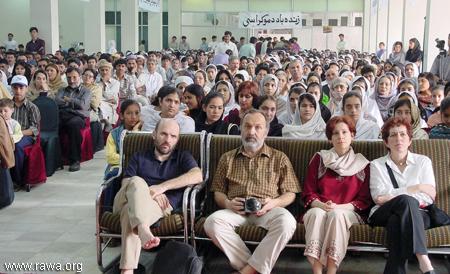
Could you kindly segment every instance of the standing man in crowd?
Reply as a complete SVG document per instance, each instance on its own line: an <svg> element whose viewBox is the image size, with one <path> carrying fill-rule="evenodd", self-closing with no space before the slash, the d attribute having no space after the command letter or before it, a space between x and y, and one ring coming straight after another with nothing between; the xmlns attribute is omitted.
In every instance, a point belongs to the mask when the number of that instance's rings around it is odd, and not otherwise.
<svg viewBox="0 0 450 274"><path fill-rule="evenodd" d="M336 48L338 53L339 53L345 50L346 48L346 42L344 40L344 34L340 33L342 34L339 34L339 39L340 39L337 44L337 47Z"/></svg>
<svg viewBox="0 0 450 274"><path fill-rule="evenodd" d="M37 27L31 27L29 30L31 36L31 40L26 44L26 52L36 52L43 56L44 54L45 56L45 41L41 39L38 37L39 33Z"/></svg>
<svg viewBox="0 0 450 274"><path fill-rule="evenodd" d="M243 57L244 56L248 58L255 58L256 54L256 50L255 45L257 41L257 38L252 36L249 41L249 43L242 45L239 50L239 57Z"/></svg>
<svg viewBox="0 0 450 274"><path fill-rule="evenodd" d="M179 50L182 51L188 51L190 50L190 46L188 42L187 41L187 37L183 35L181 38L182 39L180 43L179 44Z"/></svg>
<svg viewBox="0 0 450 274"><path fill-rule="evenodd" d="M450 33L448 36L448 44L449 50L447 51L445 55L441 54L438 55L433 62L430 72L438 76L445 81L449 82L450 80Z"/></svg>
<svg viewBox="0 0 450 274"><path fill-rule="evenodd" d="M227 50L231 50L232 51L232 55L236 56L240 56L238 55L238 51L235 43L231 42L231 38L232 34L230 31L225 31L223 38L223 41L218 44L215 50L215 55L221 54L225 54Z"/></svg>
<svg viewBox="0 0 450 274"><path fill-rule="evenodd" d="M8 39L3 43L6 51L16 51L18 46L18 45L17 41L13 40L14 35L12 33L8 33Z"/></svg>

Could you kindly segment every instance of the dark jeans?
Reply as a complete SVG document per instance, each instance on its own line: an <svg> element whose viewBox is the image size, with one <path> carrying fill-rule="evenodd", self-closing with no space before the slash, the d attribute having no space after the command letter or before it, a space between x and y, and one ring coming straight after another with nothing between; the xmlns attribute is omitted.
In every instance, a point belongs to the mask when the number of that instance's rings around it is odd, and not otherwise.
<svg viewBox="0 0 450 274"><path fill-rule="evenodd" d="M85 122L83 118L79 116L75 115L61 115L60 131L68 135L69 143L69 150L68 159L70 164L81 161L81 148L82 138L81 131L85 126ZM64 149L66 148L61 148Z"/></svg>
<svg viewBox="0 0 450 274"><path fill-rule="evenodd" d="M418 201L413 197L406 195L399 195L386 203L379 208L374 213L369 219L369 224L375 226L383 226L386 228L389 252L389 256L384 270L384 274L406 274L405 264L408 258L415 254L427 254L425 231L430 225L430 218L426 211L420 210Z"/></svg>
<svg viewBox="0 0 450 274"><path fill-rule="evenodd" d="M24 148L34 143L34 139L30 136L23 136L21 140L17 143L15 145L15 149L14 153L15 157L15 165L11 170L11 176L14 182L21 186L25 185L24 179L26 170L25 172L24 168L25 158Z"/></svg>

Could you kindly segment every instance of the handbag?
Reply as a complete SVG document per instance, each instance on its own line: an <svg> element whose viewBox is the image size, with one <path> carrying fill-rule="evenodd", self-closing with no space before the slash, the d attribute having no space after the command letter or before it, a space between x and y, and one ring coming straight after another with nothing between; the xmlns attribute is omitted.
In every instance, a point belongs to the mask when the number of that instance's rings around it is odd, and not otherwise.
<svg viewBox="0 0 450 274"><path fill-rule="evenodd" d="M450 225L450 216L449 216L441 209L436 206L434 202L423 209L427 211L430 218L430 228L440 227L441 226ZM399 188L398 184L395 178L392 170L387 163L385 163L389 176L394 187L395 188Z"/></svg>

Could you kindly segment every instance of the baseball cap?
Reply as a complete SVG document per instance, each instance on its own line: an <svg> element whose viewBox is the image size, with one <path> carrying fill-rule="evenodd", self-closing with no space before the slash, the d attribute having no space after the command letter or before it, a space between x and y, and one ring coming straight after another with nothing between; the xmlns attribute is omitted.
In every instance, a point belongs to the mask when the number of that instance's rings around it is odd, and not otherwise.
<svg viewBox="0 0 450 274"><path fill-rule="evenodd" d="M15 85L28 86L28 81L26 77L21 75L16 75L12 78L11 82L11 86Z"/></svg>

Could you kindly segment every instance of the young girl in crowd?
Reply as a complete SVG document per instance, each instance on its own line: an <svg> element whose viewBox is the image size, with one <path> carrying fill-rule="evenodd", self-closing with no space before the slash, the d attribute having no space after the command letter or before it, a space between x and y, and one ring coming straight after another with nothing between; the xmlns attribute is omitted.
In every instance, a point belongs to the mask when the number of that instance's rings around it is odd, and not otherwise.
<svg viewBox="0 0 450 274"><path fill-rule="evenodd" d="M204 91L202 87L200 85L196 84L192 84L187 86L184 90L183 96L184 98L184 103L186 104L187 108L185 111L186 115L187 115L194 119L194 121L196 120L202 111L201 107L201 103L204 97Z"/></svg>
<svg viewBox="0 0 450 274"><path fill-rule="evenodd" d="M411 124L413 130L413 134L412 139L429 139L428 134L421 128L420 123L420 119L419 110L417 106L413 103L411 99L403 98L398 100L395 104L393 109L394 117L399 117Z"/></svg>
<svg viewBox="0 0 450 274"><path fill-rule="evenodd" d="M440 85L436 86L432 89L432 98L433 110L433 114L429 116L427 123L430 128L431 128L438 124L442 122L441 118L441 114L440 107L442 101L445 97L444 88L444 86Z"/></svg>
<svg viewBox="0 0 450 274"><path fill-rule="evenodd" d="M47 74L42 70L37 70L34 74L32 78L32 81L29 87L27 98L32 101L38 97L39 96L41 92L47 93L47 96L54 98L56 94L50 94L48 93L49 89L48 82Z"/></svg>
<svg viewBox="0 0 450 274"><path fill-rule="evenodd" d="M321 139L325 139L325 127L326 125L322 118L318 101L316 100L314 96L308 93L305 93L299 96L298 105L295 112L292 124L284 126L282 132L282 137L291 137L301 139L310 139L314 140Z"/></svg>
<svg viewBox="0 0 450 274"><path fill-rule="evenodd" d="M363 101L362 97L360 93L355 91L350 91L344 95L343 100L343 113L348 116L352 118L355 124L356 128L355 140L378 139L380 133L380 129L376 122L365 118L365 114L363 108Z"/></svg>
<svg viewBox="0 0 450 274"><path fill-rule="evenodd" d="M430 132L430 138L433 139L446 139L450 140L450 97L447 96L444 100L442 100L440 107L440 113L442 122L433 127Z"/></svg>
<svg viewBox="0 0 450 274"><path fill-rule="evenodd" d="M229 81L223 80L218 80L215 85L212 91L220 93L223 95L225 104L224 107L224 117L228 116L231 110L240 108L238 104L236 104L235 99L235 93L234 89L232 85Z"/></svg>
<svg viewBox="0 0 450 274"><path fill-rule="evenodd" d="M233 135L240 135L239 127L235 124L229 123L223 120L224 106L224 100L223 95L217 92L209 92L203 100L202 111L198 118L195 122L195 131L200 133L203 129L208 133L218 134Z"/></svg>
<svg viewBox="0 0 450 274"><path fill-rule="evenodd" d="M121 125L111 131L107 139L106 146L106 152L107 166L105 172L105 180L115 176L118 172L120 164L120 145L121 135L124 130L133 131L138 131L142 128L142 123L140 119L140 106L138 102L130 99L126 99L128 100L123 101L120 108L120 113Z"/></svg>
<svg viewBox="0 0 450 274"><path fill-rule="evenodd" d="M265 113L268 118L270 122L270 126L268 134L268 136L282 136L282 131L283 125L279 123L277 117L276 118L277 104L277 99L274 97L270 95L264 95L260 97L259 96L256 106L257 109L259 109Z"/></svg>

